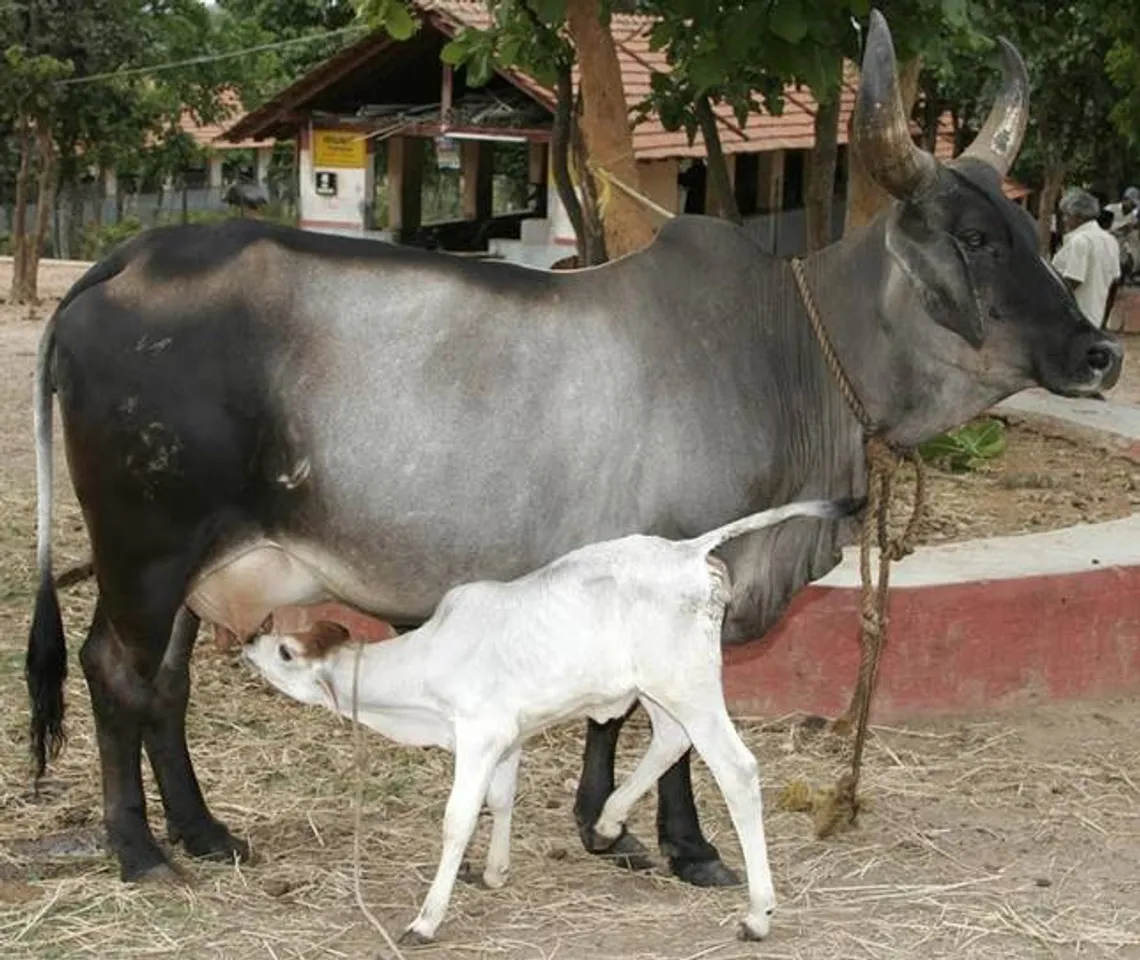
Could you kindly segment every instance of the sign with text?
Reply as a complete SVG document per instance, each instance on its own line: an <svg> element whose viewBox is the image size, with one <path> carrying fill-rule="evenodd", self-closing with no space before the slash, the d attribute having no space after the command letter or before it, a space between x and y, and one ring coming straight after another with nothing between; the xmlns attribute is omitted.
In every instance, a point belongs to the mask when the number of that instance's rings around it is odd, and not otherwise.
<svg viewBox="0 0 1140 960"><path fill-rule="evenodd" d="M366 165L367 149L367 139L358 132L334 130L313 130L313 168L361 168Z"/></svg>

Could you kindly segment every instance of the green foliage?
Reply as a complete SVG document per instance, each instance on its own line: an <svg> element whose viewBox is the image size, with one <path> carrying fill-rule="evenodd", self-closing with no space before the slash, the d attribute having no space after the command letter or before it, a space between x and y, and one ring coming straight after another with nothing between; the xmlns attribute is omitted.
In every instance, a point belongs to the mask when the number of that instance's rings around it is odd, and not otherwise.
<svg viewBox="0 0 1140 960"><path fill-rule="evenodd" d="M92 260L99 259L119 244L141 232L144 228L142 221L136 217L125 217L120 222L100 225L91 224L84 230L80 246L80 255L83 259Z"/></svg>
<svg viewBox="0 0 1140 960"><path fill-rule="evenodd" d="M456 66L465 66L467 82L472 86L480 86L489 81L496 67L520 69L548 87L555 86L558 63L572 62L572 51L562 32L566 9L565 0L532 0L529 4L521 0L486 0L492 16L493 26L485 30L465 28L444 47L441 56L444 62Z"/></svg>
<svg viewBox="0 0 1140 960"><path fill-rule="evenodd" d="M373 27L383 27L396 40L401 41L409 39L418 30L418 23L402 0L359 0L357 7L359 18Z"/></svg>
<svg viewBox="0 0 1140 960"><path fill-rule="evenodd" d="M976 470L986 462L1001 455L1007 447L1006 427L1002 421L994 419L985 419L972 422L929 441L919 447L919 452L925 462L951 472L963 472Z"/></svg>
<svg viewBox="0 0 1140 960"><path fill-rule="evenodd" d="M98 225L92 224L85 228L80 245L80 256L84 259L95 260L105 255L118 245L151 227L135 216L129 216L116 223ZM219 211L192 211L184 218L178 209L159 214L155 226L179 223L202 224L212 224L237 217L236 213ZM263 210L260 219L281 223L291 224L295 223L293 215L279 204L271 204Z"/></svg>

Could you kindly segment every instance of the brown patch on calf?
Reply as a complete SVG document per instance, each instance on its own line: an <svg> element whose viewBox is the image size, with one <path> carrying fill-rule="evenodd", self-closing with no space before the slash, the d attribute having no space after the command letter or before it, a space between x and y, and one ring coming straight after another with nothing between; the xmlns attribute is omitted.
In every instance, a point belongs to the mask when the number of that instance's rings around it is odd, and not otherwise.
<svg viewBox="0 0 1140 960"><path fill-rule="evenodd" d="M296 639L304 651L306 656L313 659L322 659L330 653L350 642L351 635L348 629L341 624L326 620L316 621L308 630L297 634Z"/></svg>

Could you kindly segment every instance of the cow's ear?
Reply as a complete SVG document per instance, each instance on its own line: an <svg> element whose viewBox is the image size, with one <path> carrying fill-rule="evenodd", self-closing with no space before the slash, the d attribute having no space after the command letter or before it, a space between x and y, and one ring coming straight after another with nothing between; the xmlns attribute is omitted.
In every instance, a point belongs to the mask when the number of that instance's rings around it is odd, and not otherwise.
<svg viewBox="0 0 1140 960"><path fill-rule="evenodd" d="M926 311L936 322L959 335L976 349L982 346L985 336L982 308L964 251L949 233L929 227L920 217L903 215L888 219L886 239L888 253L911 280Z"/></svg>

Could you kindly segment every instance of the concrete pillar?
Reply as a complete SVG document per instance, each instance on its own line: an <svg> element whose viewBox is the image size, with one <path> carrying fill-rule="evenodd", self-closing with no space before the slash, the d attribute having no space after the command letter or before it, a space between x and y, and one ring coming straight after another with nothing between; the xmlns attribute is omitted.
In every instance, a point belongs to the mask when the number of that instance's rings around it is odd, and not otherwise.
<svg viewBox="0 0 1140 960"><path fill-rule="evenodd" d="M531 141L528 145L528 186L529 192L537 197L535 213L539 217L547 217L547 180L549 148L548 144L540 141Z"/></svg>
<svg viewBox="0 0 1140 960"><path fill-rule="evenodd" d="M782 210L784 182L785 152L781 150L765 152L758 155L757 213L768 215L767 228L762 242L774 254L778 248L780 214Z"/></svg>
<svg viewBox="0 0 1140 960"><path fill-rule="evenodd" d="M492 212L493 180L492 143L485 141L464 139L460 141L461 189L461 214L464 220L482 220L490 217Z"/></svg>
<svg viewBox="0 0 1140 960"><path fill-rule="evenodd" d="M267 184L270 161L273 153L273 146L257 148L255 152L255 178L257 183L261 185Z"/></svg>
<svg viewBox="0 0 1140 960"><path fill-rule="evenodd" d="M779 213L782 207L785 153L781 150L761 153L758 157L758 210L763 213Z"/></svg>
<svg viewBox="0 0 1140 960"><path fill-rule="evenodd" d="M208 160L208 186L211 188L221 188L223 181L223 157L220 152L210 153Z"/></svg>
<svg viewBox="0 0 1140 960"><path fill-rule="evenodd" d="M388 227L395 232L417 230L421 224L422 214L422 187L424 163L423 140L414 137L394 136L388 140L388 176L389 208Z"/></svg>

